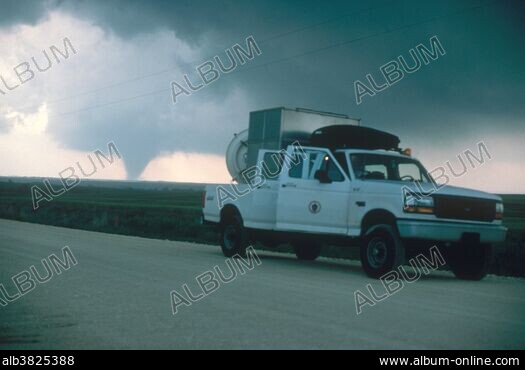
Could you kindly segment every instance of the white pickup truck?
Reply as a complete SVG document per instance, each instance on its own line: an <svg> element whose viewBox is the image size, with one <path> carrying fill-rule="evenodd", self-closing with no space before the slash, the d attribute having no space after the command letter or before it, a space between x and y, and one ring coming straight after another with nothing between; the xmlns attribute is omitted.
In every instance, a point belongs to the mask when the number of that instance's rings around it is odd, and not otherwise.
<svg viewBox="0 0 525 370"><path fill-rule="evenodd" d="M368 276L379 278L405 262L405 249L417 246L430 247L437 244L451 269L458 278L476 280L483 278L486 274L491 254L491 243L505 240L506 230L502 225L503 203L499 196L469 189L447 186L435 191L435 183L418 160L395 150L337 149L321 147L289 145L286 150L259 150L258 165L259 171L252 171L245 184L207 186L204 198L203 213L204 222L219 225L222 250L226 256L243 255L247 246L257 241L267 246L290 243L299 259L312 260L318 257L324 244L346 246L359 245L362 265ZM273 167L268 165L268 157L278 158Z"/></svg>

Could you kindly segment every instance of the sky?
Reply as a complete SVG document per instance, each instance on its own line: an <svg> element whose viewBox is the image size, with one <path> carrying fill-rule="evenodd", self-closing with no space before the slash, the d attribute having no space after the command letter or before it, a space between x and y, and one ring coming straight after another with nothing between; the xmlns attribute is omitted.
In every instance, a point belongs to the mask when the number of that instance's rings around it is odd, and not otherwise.
<svg viewBox="0 0 525 370"><path fill-rule="evenodd" d="M468 150L477 152L479 141L484 143L492 156L489 161L452 180L451 184L500 193L525 193L524 155L525 93L525 3L519 0L425 1L343 1L211 0L175 1L103 0L77 1L62 0L22 1L3 0L0 15L0 153L0 176L33 176L56 177L67 167L88 166L90 156L97 150L107 151L108 142L115 143L123 159L96 171L92 178L200 182L229 182L223 153L234 134L247 128L250 111L280 106L308 108L360 117L363 125L391 132L430 170L448 163L460 167L457 156ZM430 48L429 40L436 36L446 53L376 94L363 96L360 104L356 103L355 80L366 82L367 73L381 82L380 67L401 56L410 61L410 50L421 44ZM184 81L185 74L192 81L198 81L197 67L217 56L227 63L227 50L236 44L246 47L246 38L252 36L262 53L190 95L179 95L174 105L171 83ZM55 51L65 51L64 39L71 43L67 59Z"/></svg>

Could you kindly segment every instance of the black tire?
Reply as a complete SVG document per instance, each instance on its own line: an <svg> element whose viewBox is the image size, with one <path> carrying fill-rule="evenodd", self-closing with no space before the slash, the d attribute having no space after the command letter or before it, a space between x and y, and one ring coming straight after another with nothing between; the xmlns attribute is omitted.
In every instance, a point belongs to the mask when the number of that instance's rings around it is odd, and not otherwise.
<svg viewBox="0 0 525 370"><path fill-rule="evenodd" d="M233 257L235 256L246 257L246 249L248 245L248 234L246 229L244 228L242 218L237 214L229 216L221 223L221 247L223 254L227 257Z"/></svg>
<svg viewBox="0 0 525 370"><path fill-rule="evenodd" d="M312 261L319 257L323 246L319 243L313 242L293 242L292 245L294 251L296 255L299 260Z"/></svg>
<svg viewBox="0 0 525 370"><path fill-rule="evenodd" d="M369 277L375 278L379 278L391 271L396 269L404 263L404 258L405 254L403 245L396 231L392 226L385 224L371 226L362 238L361 243L360 256L363 269Z"/></svg>
<svg viewBox="0 0 525 370"><path fill-rule="evenodd" d="M447 255L447 262L453 273L458 279L475 281L483 279L487 274L490 264L492 256L492 248L490 244L486 243L455 243L449 247Z"/></svg>

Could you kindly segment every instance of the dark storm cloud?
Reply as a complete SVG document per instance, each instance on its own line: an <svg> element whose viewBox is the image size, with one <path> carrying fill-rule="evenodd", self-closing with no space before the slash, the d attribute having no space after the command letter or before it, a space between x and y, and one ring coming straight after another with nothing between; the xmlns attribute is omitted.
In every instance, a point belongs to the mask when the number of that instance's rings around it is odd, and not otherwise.
<svg viewBox="0 0 525 370"><path fill-rule="evenodd" d="M222 53L226 48L250 35L260 42L263 55L199 93L198 99L220 102L225 93L239 86L249 95L253 110L276 106L304 107L345 113L362 118L364 124L391 131L416 142L420 138L445 140L469 135L473 130L482 130L497 124L501 133L510 135L521 127L525 113L525 94L524 3L518 0L484 1L479 0L422 2L413 0L357 2L343 1L247 1L233 0L187 1L91 0L78 1L45 2L28 9L21 6L7 7L12 16L1 15L0 22L5 25L35 21L44 16L48 9L55 8L91 22L127 40L131 40L141 34L167 29L172 30L177 36L204 50L211 56ZM447 54L373 97L365 96L361 105L355 105L354 80L364 81L367 73L381 79L379 67L401 55L408 57L410 49L421 43L428 45L428 41L434 35L438 36ZM220 153L226 143L218 145L212 140L226 140L225 127L216 127L218 136L192 141L191 136L183 143L172 140L165 131L153 136L150 128L157 117L148 117L136 122L123 140L132 147L133 175L137 174L149 160L157 154L161 144L163 150L176 150L192 148L197 151ZM497 121L461 121L467 116L500 117ZM131 139L132 135L146 141L140 147ZM138 115L124 113L117 116L133 119ZM246 121L239 123L234 127L245 127L249 111L245 111ZM355 40L338 47L328 46Z"/></svg>
<svg viewBox="0 0 525 370"><path fill-rule="evenodd" d="M317 1L264 1L256 2L234 1L157 1L153 2L116 0L118 1L90 1L79 4L67 2L61 6L81 17L93 17L101 26L111 29L123 38L165 27L172 29L182 38L205 45L212 53L221 49L220 45L227 46L229 41L250 34L263 41L266 59L262 63L344 41L375 34L382 31L425 21L436 17L437 21L431 21L316 54L300 57L262 69L240 73L213 87L218 91L237 85L248 85L261 106L274 105L306 105L321 109L333 109L366 116L373 121L384 121L386 117L374 115L374 111L387 110L391 122L393 112L403 111L421 101L431 109L437 101L448 107L448 111L470 111L492 113L510 113L515 109L522 110L523 93L524 73L523 25L525 6L520 1L444 1L423 3L418 1L376 1L365 4L345 1L333 1L328 4ZM428 40L432 35L438 35L448 53L447 57L412 76L407 76L404 81L385 93L369 99L363 106L356 107L353 82L369 73L378 74L378 67L401 54L407 56L409 49ZM325 20L333 21L264 43L267 38ZM487 6L461 12L457 10L488 4Z"/></svg>
<svg viewBox="0 0 525 370"><path fill-rule="evenodd" d="M329 111L342 112L363 118L363 123L395 132L402 137L433 139L456 138L498 124L501 133L511 133L521 128L519 118L525 116L525 88L523 36L524 5L516 1L489 2L485 1L443 2L426 3L411 1L378 2L367 5L372 10L363 14L350 16L261 44L266 59L259 64L271 63L266 67L257 69L250 65L222 82L211 87L217 94L235 85L247 86L257 104L254 109L280 105L309 107ZM429 39L436 34L446 50L446 55L373 97L366 96L360 106L355 104L354 80L365 81L366 73L382 80L379 67L400 55L408 57L410 49L421 43L430 47ZM338 4L328 10L321 4L312 3L305 6L308 10L307 16L297 7L290 6L287 15L291 23L300 15L309 19L303 24L310 24L355 11L355 6ZM259 34L262 40L287 28L280 21L278 26L262 28ZM501 116L497 121L465 121L465 116ZM328 46L362 37L366 39L338 47L323 49ZM310 51L314 53L290 59L282 63L272 64L273 60L298 55ZM256 17L256 12L245 12L245 18Z"/></svg>
<svg viewBox="0 0 525 370"><path fill-rule="evenodd" d="M177 36L191 42L202 42L202 35L213 35L215 40L220 40L230 36L236 36L240 33L266 31L268 27L281 27L284 22L293 22L290 18L290 9L297 8L296 16L304 16L309 4L293 1L286 5L279 1L266 1L262 2L231 0L216 1L212 0L182 0L176 1L160 0L152 1L130 0L115 0L111 1L95 0L81 2L65 1L60 5L60 9L70 12L76 16L94 20L97 25L110 30L124 38L131 38L139 34L165 28L171 29L176 32Z"/></svg>

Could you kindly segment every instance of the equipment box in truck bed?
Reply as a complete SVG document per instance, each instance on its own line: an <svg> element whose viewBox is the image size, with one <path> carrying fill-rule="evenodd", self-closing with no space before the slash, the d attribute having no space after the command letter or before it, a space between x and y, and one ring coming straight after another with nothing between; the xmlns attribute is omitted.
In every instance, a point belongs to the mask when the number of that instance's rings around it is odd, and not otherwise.
<svg viewBox="0 0 525 370"><path fill-rule="evenodd" d="M281 107L256 111L250 113L247 145L248 149L246 167L255 166L260 149L272 150L277 150L284 149L297 140L302 145L308 145L312 132L325 126L340 125L353 125L357 126L361 123L359 119L351 118L345 115L298 108L292 109Z"/></svg>

